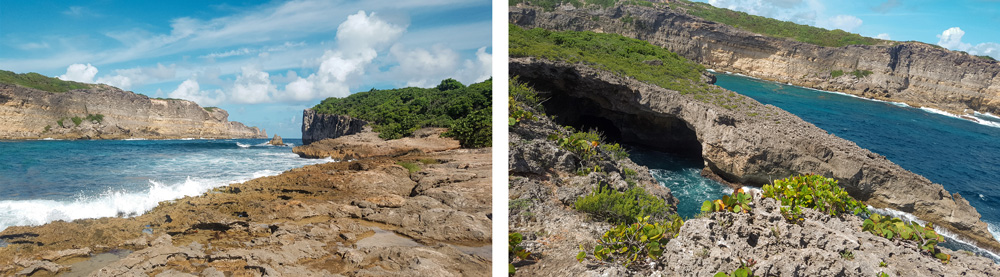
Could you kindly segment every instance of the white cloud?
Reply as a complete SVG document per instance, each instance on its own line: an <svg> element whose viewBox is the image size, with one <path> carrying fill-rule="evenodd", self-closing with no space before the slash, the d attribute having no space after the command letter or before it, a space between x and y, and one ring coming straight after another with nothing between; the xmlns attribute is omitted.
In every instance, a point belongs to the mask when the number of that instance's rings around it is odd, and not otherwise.
<svg viewBox="0 0 1000 277"><path fill-rule="evenodd" d="M98 73L98 69L90 64L83 65L85 64L74 64L70 65L67 69L66 74L58 76L58 78L64 80L80 82L89 83L93 83L95 75Z"/></svg>
<svg viewBox="0 0 1000 277"><path fill-rule="evenodd" d="M165 66L159 63L153 67L140 67L125 69L118 69L114 71L116 75L108 75L100 77L95 82L102 83L114 86L124 90L128 90L135 86L139 86L145 84L172 79L176 77L176 65Z"/></svg>
<svg viewBox="0 0 1000 277"><path fill-rule="evenodd" d="M881 33L876 36L876 37L880 39L887 40L891 40L891 36L889 34L885 33Z"/></svg>
<svg viewBox="0 0 1000 277"><path fill-rule="evenodd" d="M708 3L717 7L744 12L755 15L779 19L780 20L791 21L802 24L814 24L819 13L822 13L825 8L822 4L814 0L714 0L709 0Z"/></svg>
<svg viewBox="0 0 1000 277"><path fill-rule="evenodd" d="M402 45L395 45L390 50L391 55L399 61L399 65L395 68L399 74L406 77L406 86L427 87L437 85L441 80L453 76L448 76L455 73L459 63L459 55L455 52L440 45L434 45L430 50L422 49L405 50Z"/></svg>
<svg viewBox="0 0 1000 277"><path fill-rule="evenodd" d="M271 102L271 96L276 90L276 86L272 85L268 73L248 66L242 68L242 73L237 78L233 86L229 97L232 102L239 103L245 103L249 104Z"/></svg>
<svg viewBox="0 0 1000 277"><path fill-rule="evenodd" d="M461 72L462 74L458 80L466 84L474 83L484 81L492 77L492 55L485 52L486 47L480 47L476 53L476 60L465 60L465 67Z"/></svg>
<svg viewBox="0 0 1000 277"><path fill-rule="evenodd" d="M975 55L985 55L990 56L996 59L1000 60L1000 44L991 42L983 43L977 45L973 47L968 50L969 53Z"/></svg>
<svg viewBox="0 0 1000 277"><path fill-rule="evenodd" d="M859 27L864 23L861 19L854 16L848 15L838 15L827 19L819 25L821 27L833 29L839 29L850 32Z"/></svg>
<svg viewBox="0 0 1000 277"><path fill-rule="evenodd" d="M961 42L962 37L964 36L965 32L958 27L952 27L942 32L942 34L937 35L939 41L937 44L948 49L964 51L968 50L971 46L970 44Z"/></svg>
<svg viewBox="0 0 1000 277"><path fill-rule="evenodd" d="M51 48L49 44L45 42L40 42L42 43L26 43L16 46L19 48L23 50L29 50L46 49Z"/></svg>
<svg viewBox="0 0 1000 277"><path fill-rule="evenodd" d="M193 79L188 79L180 84L177 89L167 95L171 98L183 99L193 101L203 106L210 106L217 105L223 102L226 96L221 90L207 91L201 91L198 82Z"/></svg>

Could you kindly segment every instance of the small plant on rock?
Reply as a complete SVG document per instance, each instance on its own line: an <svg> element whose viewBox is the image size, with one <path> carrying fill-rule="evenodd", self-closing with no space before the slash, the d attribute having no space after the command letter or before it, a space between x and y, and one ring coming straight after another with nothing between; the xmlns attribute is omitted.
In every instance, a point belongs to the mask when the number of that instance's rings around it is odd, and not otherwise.
<svg viewBox="0 0 1000 277"><path fill-rule="evenodd" d="M662 255L664 246L673 238L677 236L679 230L683 224L683 220L678 215L671 215L672 219L661 222L649 222L650 216L637 218L635 223L618 225L603 234L590 254L596 261L617 263L627 267L634 267L647 259L657 259ZM588 258L588 251L581 245L580 247L582 251L578 253L577 260L581 262Z"/></svg>
<svg viewBox="0 0 1000 277"><path fill-rule="evenodd" d="M862 230L889 239L899 238L905 240L910 240L916 242L921 250L927 251L930 254L944 263L950 262L951 256L942 252L935 245L945 241L943 236L937 234L933 227L932 223L922 226L916 222L905 222L899 218L884 216L877 214L873 214L863 222Z"/></svg>
<svg viewBox="0 0 1000 277"><path fill-rule="evenodd" d="M818 175L801 175L779 180L775 180L773 184L763 186L763 197L768 197L776 199L781 203L781 213L790 221L801 221L801 208L810 208L834 216L849 213L864 216L868 215L867 206L849 196L847 192L839 187L836 180Z"/></svg>
<svg viewBox="0 0 1000 277"><path fill-rule="evenodd" d="M723 272L719 272L714 275L714 277L754 277L752 267L757 263L752 259L744 260L740 257L740 267L735 270L730 274Z"/></svg>
<svg viewBox="0 0 1000 277"><path fill-rule="evenodd" d="M663 200L656 196L650 194L640 187L633 187L623 192L619 192L606 185L600 185L597 190L588 195L578 198L574 204L576 210L589 213L597 218L605 220L612 223L632 223L635 219L649 216L653 216L654 220L664 218L669 211L669 207Z"/></svg>
<svg viewBox="0 0 1000 277"><path fill-rule="evenodd" d="M520 245L523 240L523 236L519 233L515 232L509 234L509 261L511 262L508 267L509 271L509 275L515 274L516 270L514 266L515 259L526 260L530 257L531 253L521 246Z"/></svg>
<svg viewBox="0 0 1000 277"><path fill-rule="evenodd" d="M704 201L701 210L704 212L718 212L725 211L739 213L747 213L751 211L751 207L749 206L752 197L741 188L734 191L733 196L723 196L723 198L712 201Z"/></svg>

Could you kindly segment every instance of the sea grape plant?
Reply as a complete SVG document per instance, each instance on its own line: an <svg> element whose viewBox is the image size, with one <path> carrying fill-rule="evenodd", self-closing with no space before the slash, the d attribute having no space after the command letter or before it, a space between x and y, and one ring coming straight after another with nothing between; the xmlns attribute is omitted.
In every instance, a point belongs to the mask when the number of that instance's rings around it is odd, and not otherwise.
<svg viewBox="0 0 1000 277"><path fill-rule="evenodd" d="M927 223L924 227L916 222L905 222L899 218L895 217L884 216L877 214L873 214L863 222L862 230L890 239L900 238L900 239L913 241L917 243L920 249L926 251L944 263L950 262L950 255L943 253L936 249L936 245L945 241L943 236L937 234L933 227L933 223Z"/></svg>
<svg viewBox="0 0 1000 277"><path fill-rule="evenodd" d="M714 275L714 277L754 277L752 267L757 263L752 259L744 260L740 257L740 267L735 270L731 274L727 274L724 272L719 272Z"/></svg>
<svg viewBox="0 0 1000 277"><path fill-rule="evenodd" d="M749 205L752 197L741 188L734 191L732 196L725 195L721 199L717 199L713 201L704 201L701 208L701 212L717 212L726 211L738 213L748 213L752 210Z"/></svg>
<svg viewBox="0 0 1000 277"><path fill-rule="evenodd" d="M509 271L509 274L513 275L516 271L513 262L517 259L523 260L527 260L531 254L530 252L520 245L523 240L523 236L519 233L515 232L509 234L509 261L511 262L508 267Z"/></svg>
<svg viewBox="0 0 1000 277"><path fill-rule="evenodd" d="M599 219L602 219L614 224L625 223L633 223L636 218L648 217L652 216L654 220L662 219L666 218L666 214L670 212L670 206L666 204L664 200L654 195L650 194L640 187L634 187L622 192L617 191L606 184L600 184L598 189L587 195L578 198L574 203L574 208L579 211L586 212Z"/></svg>
<svg viewBox="0 0 1000 277"><path fill-rule="evenodd" d="M847 192L841 188L836 180L818 175L802 175L774 181L774 183L762 186L763 196L777 199L781 204L781 211L785 218L791 221L801 221L801 207L810 208L833 216L837 216L848 213L864 216L869 214L867 206L849 196Z"/></svg>
<svg viewBox="0 0 1000 277"><path fill-rule="evenodd" d="M665 246L672 238L676 237L684 221L678 215L672 215L670 220L666 220L662 222L650 222L650 216L637 218L635 223L618 225L603 234L594 247L590 255L583 245L579 246L581 250L577 256L577 261L582 262L592 254L592 259L602 262L611 262L620 264L626 267L635 267L647 259L658 259L662 254Z"/></svg>

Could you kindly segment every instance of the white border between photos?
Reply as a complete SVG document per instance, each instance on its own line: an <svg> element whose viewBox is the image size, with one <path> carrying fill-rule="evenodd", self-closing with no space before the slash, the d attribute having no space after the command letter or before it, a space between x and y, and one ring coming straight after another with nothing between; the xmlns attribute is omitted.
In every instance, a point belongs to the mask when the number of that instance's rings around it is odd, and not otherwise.
<svg viewBox="0 0 1000 277"><path fill-rule="evenodd" d="M508 168L508 154L509 150L507 120L508 103L507 99L508 91L508 47L509 43L507 23L508 9L507 1L494 0L492 15L492 74L493 78L492 149L492 275L496 277L507 276L507 252L504 247L508 229Z"/></svg>

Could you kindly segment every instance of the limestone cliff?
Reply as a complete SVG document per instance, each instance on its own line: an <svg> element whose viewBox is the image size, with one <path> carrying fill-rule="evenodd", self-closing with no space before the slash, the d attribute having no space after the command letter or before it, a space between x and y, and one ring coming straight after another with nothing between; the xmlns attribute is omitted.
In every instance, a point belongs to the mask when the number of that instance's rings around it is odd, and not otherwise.
<svg viewBox="0 0 1000 277"><path fill-rule="evenodd" d="M343 115L333 115L316 113L313 109L305 109L303 113L302 138L304 146L324 139L333 138L360 133L366 130L371 130L367 121L362 120Z"/></svg>
<svg viewBox="0 0 1000 277"><path fill-rule="evenodd" d="M1000 63L916 42L903 42L873 46L857 45L836 48L819 46L786 39L765 36L688 15L678 3L672 3L676 10L663 6L658 7L624 6L603 8L576 9L566 4L548 13L539 7L521 6L510 7L509 22L528 28L539 27L552 30L570 30L614 33L647 41L716 70L740 73L758 78L825 90L843 92L869 98L906 103L912 106L936 108L958 114L978 112L1000 113L1000 67ZM831 73L837 70L848 72L857 70L873 72L869 76L860 77L849 74L833 77Z"/></svg>
<svg viewBox="0 0 1000 277"><path fill-rule="evenodd" d="M941 185L906 170L879 155L859 147L853 143L830 134L777 107L762 104L748 97L732 93L741 104L738 108L730 109L697 100L693 97L638 81L634 79L581 65L530 58L516 58L509 61L510 72L546 94L545 109L564 125L587 125L598 127L611 139L666 151L698 154L704 159L706 168L726 181L751 185L759 185L794 174L818 174L834 178L854 197L874 207L894 209L910 213L968 239L987 249L1000 249L1000 244L991 236L976 209L959 195L947 192Z"/></svg>
<svg viewBox="0 0 1000 277"><path fill-rule="evenodd" d="M106 85L95 85L88 89L81 89L58 93L43 91L10 84L0 84L0 128L0 139L39 139L44 138L67 139L114 139L137 138L160 139L193 138L267 138L266 132L254 127L248 127L238 122L228 121L228 112L218 108L203 108L191 101L154 99Z"/></svg>

